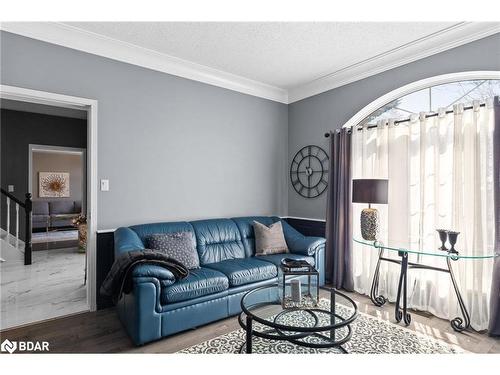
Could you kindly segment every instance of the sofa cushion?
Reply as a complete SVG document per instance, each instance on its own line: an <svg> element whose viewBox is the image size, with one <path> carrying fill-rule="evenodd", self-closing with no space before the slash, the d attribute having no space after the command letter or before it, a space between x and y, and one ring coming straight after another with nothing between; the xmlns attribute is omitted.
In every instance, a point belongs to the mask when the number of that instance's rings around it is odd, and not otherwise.
<svg viewBox="0 0 500 375"><path fill-rule="evenodd" d="M150 249L158 250L165 253L171 258L179 262L189 269L199 268L199 261L198 254L196 250L196 245L193 232L185 232L166 233L154 234L148 237L146 247Z"/></svg>
<svg viewBox="0 0 500 375"><path fill-rule="evenodd" d="M203 267L189 271L189 275L185 278L174 283L166 288L162 288L161 295L161 303L164 304L184 301L227 290L229 286L228 279L224 274L212 269Z"/></svg>
<svg viewBox="0 0 500 375"><path fill-rule="evenodd" d="M189 231L193 232L192 226L187 222L163 222L159 223L144 224L131 226L129 228L133 230L138 236L144 245L146 246L147 238L153 234L166 233L172 233L184 231L185 232Z"/></svg>
<svg viewBox="0 0 500 375"><path fill-rule="evenodd" d="M72 218L57 218L54 216L53 215L50 219L50 227L55 228L69 227L73 226Z"/></svg>
<svg viewBox="0 0 500 375"><path fill-rule="evenodd" d="M32 204L32 214L35 215L49 215L49 202L47 201L33 201Z"/></svg>
<svg viewBox="0 0 500 375"><path fill-rule="evenodd" d="M32 224L33 228L37 229L40 228L46 228L49 224L49 220L50 216L48 215L32 215Z"/></svg>
<svg viewBox="0 0 500 375"><path fill-rule="evenodd" d="M250 257L255 255L255 236L253 226L253 221L257 221L264 224L268 226L280 220L278 217L256 216L251 216L247 217L242 217L232 218L238 227L242 240L245 250L246 257Z"/></svg>
<svg viewBox="0 0 500 375"><path fill-rule="evenodd" d="M278 268L281 264L281 260L285 258L290 258L296 260L305 260L314 267L315 263L315 262L313 257L299 254L285 253L283 254L276 254L259 256L258 259L259 260L270 262L277 266Z"/></svg>
<svg viewBox="0 0 500 375"><path fill-rule="evenodd" d="M265 280L273 278L277 276L277 269L275 265L268 262L261 261L252 257L253 258L233 259L216 263L208 264L205 266L214 269L226 275L229 280L229 286L233 287L237 286Z"/></svg>
<svg viewBox="0 0 500 375"><path fill-rule="evenodd" d="M197 244L197 248L201 265L219 262L230 259L245 258L245 253L238 228L233 220L227 219L213 219L209 220L191 221L196 236Z"/></svg>
<svg viewBox="0 0 500 375"><path fill-rule="evenodd" d="M50 215L63 214L73 214L74 212L74 201L50 201L49 203L49 207Z"/></svg>

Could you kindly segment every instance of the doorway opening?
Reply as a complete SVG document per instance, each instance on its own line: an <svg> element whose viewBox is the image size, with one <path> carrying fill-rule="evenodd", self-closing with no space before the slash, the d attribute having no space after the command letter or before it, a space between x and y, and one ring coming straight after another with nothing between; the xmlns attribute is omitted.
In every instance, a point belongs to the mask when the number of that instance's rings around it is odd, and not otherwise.
<svg viewBox="0 0 500 375"><path fill-rule="evenodd" d="M95 309L95 273L96 185L96 117L97 103L92 100L1 85L1 170L0 229L0 297L1 301L0 330L11 328Z"/></svg>
<svg viewBox="0 0 500 375"><path fill-rule="evenodd" d="M32 197L32 250L37 251L79 247L79 252L85 252L85 232L84 228L87 196L86 191L86 149L82 148L29 144L28 190ZM56 182L61 189L60 193L51 191L49 187Z"/></svg>

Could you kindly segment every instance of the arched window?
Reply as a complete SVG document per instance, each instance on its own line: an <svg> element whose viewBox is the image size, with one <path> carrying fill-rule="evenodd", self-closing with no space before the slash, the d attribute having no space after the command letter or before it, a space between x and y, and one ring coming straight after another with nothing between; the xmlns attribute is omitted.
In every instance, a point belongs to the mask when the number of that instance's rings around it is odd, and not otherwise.
<svg viewBox="0 0 500 375"><path fill-rule="evenodd" d="M412 248L424 253L428 250L434 251L440 246L436 228L461 232L459 239L461 251L480 256L493 253L495 227L493 209L493 130L495 126L493 97L500 96L500 72L466 72L430 78L407 85L382 96L358 112L345 126L356 128L352 133L352 178L383 178L389 180L389 203L378 207L381 219L380 241L402 245L396 248ZM443 273L420 270L410 270L408 288L410 307L430 312L442 318L452 319L460 315L449 277ZM492 269L492 259L462 259L453 263L468 310L472 312L472 327L479 330L487 328L489 315L488 308ZM355 241L353 248L353 273L355 291L370 295L373 270L380 254ZM380 292L394 302L400 270L393 264L385 263L381 265ZM418 255L416 261L439 268L445 258L429 255ZM353 207L353 237L360 236L359 219L363 204L355 203ZM398 253L385 255L398 259Z"/></svg>
<svg viewBox="0 0 500 375"><path fill-rule="evenodd" d="M408 117L412 114L419 114L420 112L433 113L437 113L439 108L451 110L455 104L462 103L467 106L471 105L475 99L483 102L488 99L500 95L500 80L490 79L476 79L474 80L467 80L442 84L428 87L403 96L394 100L375 111L361 122L360 125L370 124L375 125L378 121L383 119L400 118Z"/></svg>
<svg viewBox="0 0 500 375"><path fill-rule="evenodd" d="M480 81L490 81L493 89L498 93L498 83L500 80L500 71L472 71L468 72L460 72L441 75L420 80L406 85L396 89L378 98L364 107L346 122L343 127L349 128L371 121L370 117L383 114L385 108L393 102L406 96L415 95L419 92L442 86L449 84L459 85L467 82ZM423 105L425 106L417 111L427 111L430 105ZM482 91L476 91L476 95ZM441 107L447 104L441 103ZM439 104L435 100L434 104Z"/></svg>

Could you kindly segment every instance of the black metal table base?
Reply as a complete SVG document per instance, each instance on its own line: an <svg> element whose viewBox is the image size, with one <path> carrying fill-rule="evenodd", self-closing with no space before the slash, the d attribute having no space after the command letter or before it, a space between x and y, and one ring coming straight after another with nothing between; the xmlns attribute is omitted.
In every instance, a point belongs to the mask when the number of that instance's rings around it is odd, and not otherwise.
<svg viewBox="0 0 500 375"><path fill-rule="evenodd" d="M353 317L348 320L335 313L335 297L336 291L331 288L331 294L330 311L314 308L303 310L309 313L314 320L314 325L310 327L310 331L295 331L293 326L288 327L286 331L281 330L275 327L264 330L258 330L254 329L253 317L242 312L238 317L239 324L245 331L245 341L241 346L239 352L250 354L253 352L253 338L254 336L270 340L286 341L300 346L319 349L328 348L338 348L342 353L347 354L348 352L342 345L349 341L352 336L352 329L350 325L357 315L357 307L352 300L355 311ZM312 331L319 323L318 313L326 313L330 315L330 325L336 325L336 329L324 330L318 326L317 331ZM274 317L272 324L281 316L295 310L296 309L289 309L281 312ZM319 337L323 342L311 342L303 341L306 337ZM339 338L336 331L341 329L348 330Z"/></svg>
<svg viewBox="0 0 500 375"><path fill-rule="evenodd" d="M456 259L449 257L446 258L447 268L434 267L418 263L413 263L408 261L408 253L401 250L398 254L401 259L393 259L384 257L384 249L380 247L377 263L372 281L370 294L370 298L373 304L380 307L387 302L387 298L378 294L380 267L381 262L384 261L400 265L400 271L396 301L395 310L395 319L398 323L403 320L406 326L411 323L411 316L408 311L407 280L408 269L421 269L449 273L462 315L462 317L457 317L451 320L450 324L455 331L462 332L470 327L470 316L467 310L456 281L451 263L451 259Z"/></svg>

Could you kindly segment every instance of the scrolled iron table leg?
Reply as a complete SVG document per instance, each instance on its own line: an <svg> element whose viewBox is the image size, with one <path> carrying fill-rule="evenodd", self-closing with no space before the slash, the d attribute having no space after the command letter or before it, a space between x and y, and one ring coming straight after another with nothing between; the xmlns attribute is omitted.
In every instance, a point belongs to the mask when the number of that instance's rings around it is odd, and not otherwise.
<svg viewBox="0 0 500 375"><path fill-rule="evenodd" d="M395 307L395 318L398 323L404 318L405 325L409 325L411 321L411 317L407 310L407 281L408 259L408 253L400 251L398 255L402 258L401 263L400 276L399 278L397 295ZM403 293L403 307L402 312L400 307L401 297Z"/></svg>
<svg viewBox="0 0 500 375"><path fill-rule="evenodd" d="M447 257L446 261L453 286L458 300L459 306L461 310L463 318L459 317L452 319L450 323L453 329L458 332L462 332L470 327L470 316L467 310L464 302L461 295L454 275L453 270L450 259L450 257Z"/></svg>
<svg viewBox="0 0 500 375"><path fill-rule="evenodd" d="M404 253L403 255L402 264L402 268L404 268L403 289L403 317L405 325L410 325L411 321L411 316L407 311L407 285L408 257L408 253Z"/></svg>
<svg viewBox="0 0 500 375"><path fill-rule="evenodd" d="M381 295L377 295L378 293L379 280L381 260L384 250L383 248L380 248L379 251L378 259L373 278L371 287L370 298L373 304L379 307L383 306L386 302L387 301L385 297Z"/></svg>

